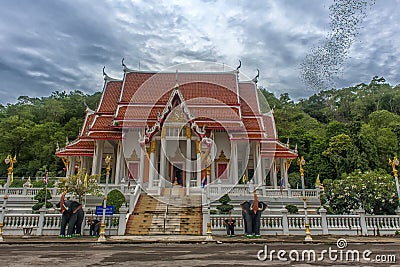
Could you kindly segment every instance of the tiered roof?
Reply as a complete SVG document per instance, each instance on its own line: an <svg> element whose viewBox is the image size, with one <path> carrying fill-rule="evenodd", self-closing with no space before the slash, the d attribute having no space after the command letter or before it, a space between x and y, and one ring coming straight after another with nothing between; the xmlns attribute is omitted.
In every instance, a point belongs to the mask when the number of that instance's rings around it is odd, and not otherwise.
<svg viewBox="0 0 400 267"><path fill-rule="evenodd" d="M220 72L198 72L160 73L128 70L124 64L124 76L123 80L112 79L104 73L105 81L101 100L96 111L86 115L84 128L75 142L69 145L62 151L57 152L58 156L71 155L81 149L80 156L85 151L87 155L93 155L94 141L99 139L108 140L117 140L122 139L122 128L156 129L152 133L147 135L146 143L150 140L155 132L159 130L172 108L179 104L184 109L193 130L201 132L200 128L205 127L206 130L227 130L231 139L237 139L258 140L262 142L261 151L263 156L275 151L282 156L291 156L290 150L286 147L278 144L272 113L267 113L261 108L258 90L254 81L238 81L238 71ZM274 149L266 149L265 144L273 142L277 147ZM180 102L176 103L177 98Z"/></svg>

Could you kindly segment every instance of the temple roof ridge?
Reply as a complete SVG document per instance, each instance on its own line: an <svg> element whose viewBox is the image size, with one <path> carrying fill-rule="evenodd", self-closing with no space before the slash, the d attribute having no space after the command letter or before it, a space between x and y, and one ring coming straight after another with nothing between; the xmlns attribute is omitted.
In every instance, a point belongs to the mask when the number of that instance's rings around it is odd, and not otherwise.
<svg viewBox="0 0 400 267"><path fill-rule="evenodd" d="M103 66L103 71L102 69L104 79L106 82L111 81L123 81L123 79L119 79L110 77L105 71L105 66Z"/></svg>

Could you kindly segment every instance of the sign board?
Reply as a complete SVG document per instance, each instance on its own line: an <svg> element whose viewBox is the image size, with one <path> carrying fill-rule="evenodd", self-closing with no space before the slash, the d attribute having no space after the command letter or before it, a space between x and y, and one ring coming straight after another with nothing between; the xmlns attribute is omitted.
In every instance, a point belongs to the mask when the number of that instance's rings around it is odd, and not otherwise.
<svg viewBox="0 0 400 267"><path fill-rule="evenodd" d="M114 206L106 206L105 215L113 215L114 213ZM96 206L96 208L95 215L99 216L103 215L103 206Z"/></svg>

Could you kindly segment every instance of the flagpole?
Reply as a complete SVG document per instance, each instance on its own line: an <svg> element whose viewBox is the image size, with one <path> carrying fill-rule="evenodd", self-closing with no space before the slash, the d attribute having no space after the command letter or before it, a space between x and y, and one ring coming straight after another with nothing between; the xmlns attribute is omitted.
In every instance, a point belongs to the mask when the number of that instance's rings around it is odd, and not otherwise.
<svg viewBox="0 0 400 267"><path fill-rule="evenodd" d="M44 208L47 208L47 182L45 185L45 203Z"/></svg>
<svg viewBox="0 0 400 267"><path fill-rule="evenodd" d="M46 172L44 181L45 185L45 201L44 208L47 208L47 192L48 176L48 172Z"/></svg>

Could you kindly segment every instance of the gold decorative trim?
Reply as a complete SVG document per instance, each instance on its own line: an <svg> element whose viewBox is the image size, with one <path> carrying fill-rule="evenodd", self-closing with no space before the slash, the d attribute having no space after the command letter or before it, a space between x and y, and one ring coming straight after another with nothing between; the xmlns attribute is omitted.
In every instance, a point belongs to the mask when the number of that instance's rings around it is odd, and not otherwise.
<svg viewBox="0 0 400 267"><path fill-rule="evenodd" d="M186 138L189 139L190 139L192 135L191 130L191 128L186 126Z"/></svg>
<svg viewBox="0 0 400 267"><path fill-rule="evenodd" d="M154 140L153 139L150 143L150 153L155 153L156 149L156 141Z"/></svg>

